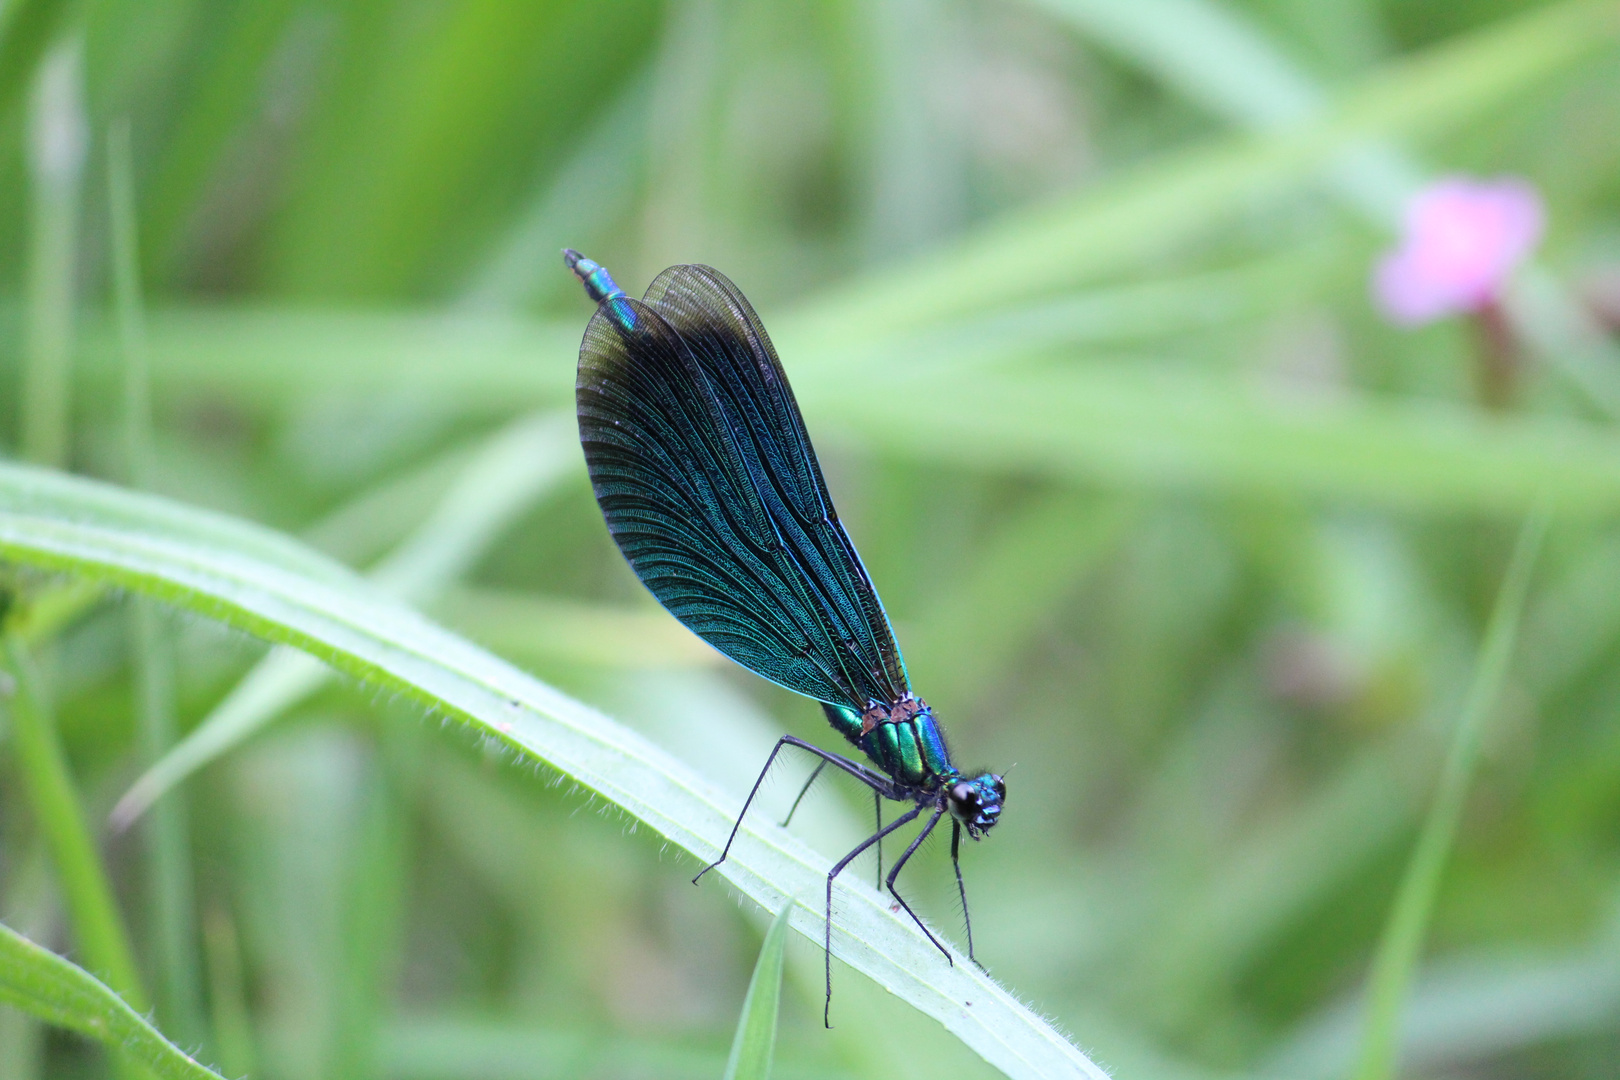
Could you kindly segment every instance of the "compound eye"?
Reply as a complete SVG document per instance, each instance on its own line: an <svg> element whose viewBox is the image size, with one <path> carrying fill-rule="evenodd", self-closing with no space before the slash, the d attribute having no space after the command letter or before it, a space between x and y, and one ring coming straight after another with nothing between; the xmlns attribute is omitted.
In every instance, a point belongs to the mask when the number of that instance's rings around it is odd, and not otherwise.
<svg viewBox="0 0 1620 1080"><path fill-rule="evenodd" d="M979 800L976 792L969 783L958 783L951 789L951 799L958 804L964 804L977 807Z"/></svg>

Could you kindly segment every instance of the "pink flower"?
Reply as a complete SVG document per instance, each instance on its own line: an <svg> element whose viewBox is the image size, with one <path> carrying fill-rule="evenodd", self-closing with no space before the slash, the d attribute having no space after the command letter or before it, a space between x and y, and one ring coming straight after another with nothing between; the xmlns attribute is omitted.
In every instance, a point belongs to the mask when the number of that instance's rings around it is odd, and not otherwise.
<svg viewBox="0 0 1620 1080"><path fill-rule="evenodd" d="M1543 229L1543 210L1539 195L1529 183L1509 177L1485 182L1459 177L1438 180L1418 193L1409 204L1401 245L1378 264L1373 281L1374 299L1387 318L1398 325L1415 326L1457 313L1477 311L1497 300L1506 280L1539 242Z"/></svg>

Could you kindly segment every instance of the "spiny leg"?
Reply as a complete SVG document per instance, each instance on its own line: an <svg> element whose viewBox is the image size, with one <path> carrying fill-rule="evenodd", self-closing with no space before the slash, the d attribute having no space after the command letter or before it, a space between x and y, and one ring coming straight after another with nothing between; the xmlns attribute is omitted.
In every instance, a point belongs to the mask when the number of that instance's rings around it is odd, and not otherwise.
<svg viewBox="0 0 1620 1080"><path fill-rule="evenodd" d="M874 789L873 793L874 797L875 824L876 832L879 838L876 844L876 853L877 869L875 886L881 893L882 883L882 847L881 838L883 830L883 825L881 811L881 794Z"/></svg>
<svg viewBox="0 0 1620 1080"><path fill-rule="evenodd" d="M719 858L706 866L692 879L695 884L710 870L724 862L740 828L741 823L780 750L785 746L793 746L807 751L823 759L824 763L836 766L872 788L887 793L896 791L892 780L857 763L829 752L796 737L789 735L778 740L756 780L735 822Z"/></svg>
<svg viewBox="0 0 1620 1080"><path fill-rule="evenodd" d="M795 799L786 816L781 823L781 827L787 828L800 803L827 765L827 761L821 760L809 777Z"/></svg>
<svg viewBox="0 0 1620 1080"><path fill-rule="evenodd" d="M954 967L954 959L950 953L925 925L897 890L895 882L904 865L936 826L944 813L944 808L935 809L932 816L893 866L886 880L887 887L896 900L928 938Z"/></svg>
<svg viewBox="0 0 1620 1080"><path fill-rule="evenodd" d="M808 778L793 802L781 823L781 827L787 828L802 801L828 764L827 760L821 760ZM880 839L876 845L876 858L877 864L875 887L881 892L883 885L883 871L882 844ZM882 793L875 788L873 790L876 832L881 834L883 827L881 809Z"/></svg>
<svg viewBox="0 0 1620 1080"><path fill-rule="evenodd" d="M826 901L824 931L824 947L826 994L824 1006L824 1026L830 1029L831 962L830 950L832 890L834 880L845 867L866 849L881 840L883 836L901 827L921 814L922 806L914 806L911 810L903 814L887 826L865 840L849 852L832 867L826 878Z"/></svg>
<svg viewBox="0 0 1620 1080"><path fill-rule="evenodd" d="M951 850L951 857L958 887L965 922L969 959L983 971L987 971L981 963L976 960L971 929L971 920L965 895L965 887L959 863L960 838L962 830L960 822L953 819Z"/></svg>

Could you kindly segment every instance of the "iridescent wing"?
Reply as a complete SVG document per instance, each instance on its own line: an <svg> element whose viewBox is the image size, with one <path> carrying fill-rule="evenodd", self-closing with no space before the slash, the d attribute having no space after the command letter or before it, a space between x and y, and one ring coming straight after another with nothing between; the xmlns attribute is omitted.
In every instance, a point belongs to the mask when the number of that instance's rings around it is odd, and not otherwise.
<svg viewBox="0 0 1620 1080"><path fill-rule="evenodd" d="M601 303L582 342L576 388L580 432L594 491L612 535L640 580L674 616L722 653L773 682L810 697L863 710L869 702L898 701L908 688L904 664L879 598L832 504L799 411L777 355L752 307L731 282L712 268L682 264L661 273L640 301L623 299Z"/></svg>

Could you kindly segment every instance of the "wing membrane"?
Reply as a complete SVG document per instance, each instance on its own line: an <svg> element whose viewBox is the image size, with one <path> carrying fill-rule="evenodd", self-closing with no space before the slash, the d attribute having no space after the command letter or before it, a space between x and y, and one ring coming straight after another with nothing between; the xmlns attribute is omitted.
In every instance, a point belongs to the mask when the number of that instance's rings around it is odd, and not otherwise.
<svg viewBox="0 0 1620 1080"><path fill-rule="evenodd" d="M869 701L897 701L907 688L904 665L877 593L837 517L780 361L751 306L724 276L707 267L676 266L659 275L641 301L626 301L635 319L623 320L601 307L584 335L576 390L581 436L595 491L612 535L639 578L678 619L726 655L773 682L817 699L863 709Z"/></svg>

